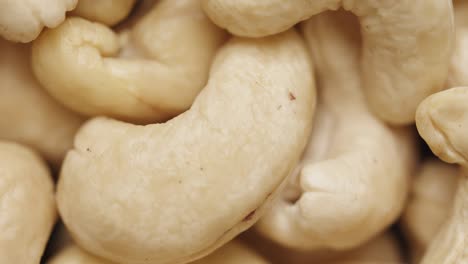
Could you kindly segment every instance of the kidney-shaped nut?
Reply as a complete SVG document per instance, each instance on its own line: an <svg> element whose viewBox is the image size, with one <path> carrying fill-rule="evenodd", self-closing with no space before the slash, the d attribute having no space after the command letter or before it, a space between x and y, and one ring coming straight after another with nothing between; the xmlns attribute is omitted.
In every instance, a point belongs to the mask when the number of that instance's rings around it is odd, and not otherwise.
<svg viewBox="0 0 468 264"><path fill-rule="evenodd" d="M263 39L232 38L219 52L211 69L208 84L196 99L190 110L163 124L140 126L103 118L94 119L83 126L75 137L75 149L67 154L58 185L58 206L65 225L79 245L95 254L118 262L131 263L185 263L208 254L257 221L267 201L271 200L300 157L309 135L315 102L315 93L311 67L305 46L296 32L287 33Z"/></svg>
<svg viewBox="0 0 468 264"><path fill-rule="evenodd" d="M468 164L468 87L457 87L440 92L429 97L422 102L418 108L416 119L416 124L419 132L423 139L427 142L433 153L446 162L459 164L467 168Z"/></svg>
<svg viewBox="0 0 468 264"><path fill-rule="evenodd" d="M47 242L56 218L56 210L54 196L54 189L52 179L45 164L36 153L25 147L12 143L0 141L0 259L0 263L39 263Z"/></svg>
<svg viewBox="0 0 468 264"><path fill-rule="evenodd" d="M358 27L352 27L354 21L344 13L336 14L328 12L316 16L304 24L303 30L313 55L320 87L317 114L314 124L314 128L306 153L297 169L297 173L283 194L283 199L279 199L271 210L261 220L258 225L259 230L268 237L285 246L305 250L327 248L343 250L359 246L382 231L395 221L402 211L408 188L408 181L415 163L417 154L413 136L408 129L392 129L374 116L367 107L361 87L359 75L358 51L359 41Z"/></svg>
<svg viewBox="0 0 468 264"><path fill-rule="evenodd" d="M67 109L60 105L46 93L38 83L33 74L30 67L30 45L14 44L8 41L0 40L0 78L1 82L0 89L0 139L16 141L29 146L40 152L46 159L55 165L59 165L64 157L67 150L72 147L73 138L81 123L82 119Z"/></svg>
<svg viewBox="0 0 468 264"><path fill-rule="evenodd" d="M426 97L442 88L446 78L453 40L453 16L451 0L414 0L386 1L364 0L359 1L347 0L313 0L299 1L265 0L256 1L244 0L239 1L221 0L202 0L204 9L209 17L218 25L236 35L256 37L273 34L287 29L297 23L325 10L336 10L340 7L353 13L359 18L363 37L362 53L362 65L363 85L371 108L381 119L396 124L406 124L414 122L414 115L418 104Z"/></svg>
<svg viewBox="0 0 468 264"><path fill-rule="evenodd" d="M116 24L121 21L126 17L127 17L135 3L136 0L80 0L75 8L72 12L72 14L85 18L89 20L99 22L111 26Z"/></svg>
<svg viewBox="0 0 468 264"><path fill-rule="evenodd" d="M128 121L148 123L155 121L163 121L188 109L196 96L206 83L213 56L225 38L224 32L209 21L203 14L198 0L162 0L148 14L144 16L131 31L127 31L118 36L106 26L79 18L69 18L60 27L45 32L34 42L32 58L33 70L40 82L53 96L75 111L88 115L105 115Z"/></svg>
<svg viewBox="0 0 468 264"><path fill-rule="evenodd" d="M462 166L462 170L453 207L450 218L444 225L432 243L423 258L422 263L435 263L439 264L454 263L468 263L468 249L465 244L468 239L468 233L466 229L468 216L466 215L468 211L468 133L468 87L456 87L433 95L424 100L418 108L416 119L416 124L419 132L434 153L443 160L450 163L456 163Z"/></svg>
<svg viewBox="0 0 468 264"><path fill-rule="evenodd" d="M211 254L201 259L190 263L195 264L267 264L268 262L251 250L237 241L231 241ZM49 264L114 264L116 263L92 255L73 244L71 244L61 251L46 263Z"/></svg>
<svg viewBox="0 0 468 264"><path fill-rule="evenodd" d="M405 235L409 243L412 263L419 263L424 252L439 230L441 226L450 214L454 196L458 180L458 167L445 163L435 159L430 159L423 162L416 176L413 181L410 196L401 220Z"/></svg>
<svg viewBox="0 0 468 264"><path fill-rule="evenodd" d="M73 9L78 1L79 0L6 0L0 1L0 36L8 40L16 42L29 42L35 39L39 34L44 26L52 28L58 26L65 18L65 12Z"/></svg>

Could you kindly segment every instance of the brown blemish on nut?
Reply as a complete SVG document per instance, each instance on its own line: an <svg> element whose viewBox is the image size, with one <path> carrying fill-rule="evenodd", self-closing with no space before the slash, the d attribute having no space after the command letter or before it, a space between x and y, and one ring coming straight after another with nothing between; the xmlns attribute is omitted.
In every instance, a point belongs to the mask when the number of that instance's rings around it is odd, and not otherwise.
<svg viewBox="0 0 468 264"><path fill-rule="evenodd" d="M289 100L292 101L296 100L296 99L295 95L291 92L289 92Z"/></svg>
<svg viewBox="0 0 468 264"><path fill-rule="evenodd" d="M252 211L246 216L244 218L242 221L248 221L252 219L256 211L256 209Z"/></svg>

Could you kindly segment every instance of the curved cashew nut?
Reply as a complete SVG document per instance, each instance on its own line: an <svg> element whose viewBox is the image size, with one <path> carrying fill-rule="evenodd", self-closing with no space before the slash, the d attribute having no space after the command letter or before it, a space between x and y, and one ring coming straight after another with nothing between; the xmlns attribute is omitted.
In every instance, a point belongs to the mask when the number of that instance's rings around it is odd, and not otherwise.
<svg viewBox="0 0 468 264"><path fill-rule="evenodd" d="M455 29L456 35L454 51L451 58L451 62L449 70L448 81L447 83L449 87L463 86L468 85L468 1L462 0L464 1L454 1L455 17Z"/></svg>
<svg viewBox="0 0 468 264"><path fill-rule="evenodd" d="M56 218L56 210L54 198L54 189L52 179L44 162L40 159L38 155L29 149L16 144L0 141L0 203L1 207L0 220L0 263L39 263Z"/></svg>
<svg viewBox="0 0 468 264"><path fill-rule="evenodd" d="M80 0L77 5L72 14L94 21L102 23L111 26L116 24L128 16L134 5L136 0Z"/></svg>
<svg viewBox="0 0 468 264"><path fill-rule="evenodd" d="M163 121L188 109L196 96L206 83L209 68L215 53L224 40L225 34L205 17L199 6L199 0L163 0L156 5L151 12L141 19L131 32L121 33L121 44L117 35L107 27L78 18L67 19L60 27L45 32L34 42L32 60L33 70L39 80L52 95L72 109L86 115L106 115L124 120L146 123L156 121Z"/></svg>
<svg viewBox="0 0 468 264"><path fill-rule="evenodd" d="M466 223L468 208L468 142L467 138L468 124L468 87L457 87L433 95L424 100L418 108L416 119L416 124L419 132L435 154L444 161L451 163L456 163L462 166L462 175L459 181L453 209L450 217L429 247L423 259L422 263L436 263L440 264L451 263L464 263L468 262L468 251L466 244L468 237L466 230L467 223Z"/></svg>
<svg viewBox="0 0 468 264"><path fill-rule="evenodd" d="M16 42L29 42L35 39L39 34L44 26L51 28L58 26L65 18L65 12L73 9L79 0L76 0L22 0L4 0L0 2L0 36L8 40Z"/></svg>
<svg viewBox="0 0 468 264"><path fill-rule="evenodd" d="M418 104L427 96L441 89L447 77L447 69L453 41L453 16L451 0L419 0L385 1L363 0L359 1L343 0L315 0L299 1L265 0L254 1L202 0L204 9L209 17L218 25L237 35L254 37L268 35L283 31L301 21L326 10L336 10L340 7L355 14L360 20L363 43L362 66L363 86L371 109L381 118L388 122L396 124L414 123L414 115Z"/></svg>
<svg viewBox="0 0 468 264"><path fill-rule="evenodd" d="M264 207L278 191L281 184L300 157L310 132L315 96L312 74L312 70L305 46L295 31L263 39L231 39L218 54L211 70L208 84L196 99L190 110L163 124L139 126L98 117L84 125L75 137L75 149L69 152L63 165L57 193L59 210L65 224L79 245L95 254L117 262L132 263L184 263L205 256L256 222Z"/></svg>
<svg viewBox="0 0 468 264"><path fill-rule="evenodd" d="M67 109L60 105L45 92L34 77L30 68L30 46L15 44L0 39L0 114L0 139L16 141L29 146L39 151L45 158L56 166L60 164L65 155L66 151L72 147L73 137L82 122L81 118Z"/></svg>
<svg viewBox="0 0 468 264"><path fill-rule="evenodd" d="M219 263L228 264L264 264L268 263L264 259L248 248L236 240L230 242L206 257L191 263L192 264L221 264ZM81 249L77 245L71 244L61 251L46 263L49 264L76 264L80 263L87 264L115 264L115 263L92 255Z"/></svg>
<svg viewBox="0 0 468 264"><path fill-rule="evenodd" d="M466 139L468 128L468 87L458 87L440 92L429 97L420 104L416 117L416 123L419 133L428 144L434 154L446 162L459 164L465 167L468 167L468 142Z"/></svg>
<svg viewBox="0 0 468 264"><path fill-rule="evenodd" d="M417 156L412 136L408 129L390 129L381 121L374 117L367 107L361 91L358 69L358 42L352 28L353 22L345 13L337 17L330 13L323 13L304 23L303 30L317 65L318 77L321 86L317 117L314 123L314 130L306 153L295 177L281 199L274 206L261 220L258 225L259 230L268 237L286 246L304 250L324 248L345 249L355 247L365 242L396 220L402 210L408 189L408 179Z"/></svg>
<svg viewBox="0 0 468 264"><path fill-rule="evenodd" d="M410 244L412 262L418 264L424 252L439 230L442 225L449 215L452 205L458 179L458 167L447 164L435 159L431 159L425 161L421 166L412 186L412 190L406 208L402 217L402 224L404 228L405 234Z"/></svg>

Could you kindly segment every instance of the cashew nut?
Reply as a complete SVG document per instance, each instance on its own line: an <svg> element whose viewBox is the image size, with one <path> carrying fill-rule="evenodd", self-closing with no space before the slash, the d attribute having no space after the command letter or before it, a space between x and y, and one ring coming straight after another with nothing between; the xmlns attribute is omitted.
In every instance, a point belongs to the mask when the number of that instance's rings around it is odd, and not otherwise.
<svg viewBox="0 0 468 264"><path fill-rule="evenodd" d="M404 228L405 234L409 242L412 261L414 263L418 263L429 244L435 236L446 219L449 215L452 206L458 178L458 167L447 164L435 159L429 159L422 164L412 186L412 190L404 213L402 216L402 224Z"/></svg>
<svg viewBox="0 0 468 264"><path fill-rule="evenodd" d="M54 198L53 183L49 173L45 164L36 153L25 147L12 143L0 141L0 259L0 263L39 263L49 236L56 218L56 210Z"/></svg>
<svg viewBox="0 0 468 264"><path fill-rule="evenodd" d="M237 241L232 241L222 247L206 257L191 263L192 264L264 264L268 263L264 259L248 248ZM77 246L72 244L68 246L46 263L49 264L115 264L115 263L92 255L81 249Z"/></svg>
<svg viewBox="0 0 468 264"><path fill-rule="evenodd" d="M408 129L390 128L374 116L367 107L361 89L361 84L358 72L358 28L354 26L352 17L343 12L336 14L329 12L317 15L303 25L303 31L317 65L317 71L320 88L317 115L314 124L314 130L305 154L295 176L283 194L283 199L279 199L274 206L261 220L258 225L259 230L268 237L277 242L288 247L304 250L327 248L342 250L352 248L364 243L394 222L402 210L407 193L409 176L412 171L417 156L412 135Z"/></svg>
<svg viewBox="0 0 468 264"><path fill-rule="evenodd" d="M10 140L19 142L29 146L37 150L56 166L60 164L65 155L66 151L72 147L73 137L82 121L80 117L61 106L46 93L42 89L34 77L29 65L30 45L14 44L0 39L0 114L0 139Z"/></svg>
<svg viewBox="0 0 468 264"><path fill-rule="evenodd" d="M349 264L353 263L366 264L377 264L404 263L402 253L399 247L397 239L389 233L386 233L375 238L358 248L351 251L335 260L328 262L323 264Z"/></svg>
<svg viewBox="0 0 468 264"><path fill-rule="evenodd" d="M468 143L466 130L468 130L468 87L457 87L433 95L424 100L418 108L416 119L418 131L436 155L443 160L450 163L456 163L462 166L461 177L459 181L453 209L450 217L429 247L421 263L435 263L439 264L452 263L468 263L468 250L466 243L468 236L466 229L468 216L466 214L468 211L468 171L466 171L468 164Z"/></svg>
<svg viewBox="0 0 468 264"><path fill-rule="evenodd" d="M206 83L209 68L215 53L224 40L225 36L224 32L211 23L203 14L198 0L162 0L130 30L117 35L106 26L79 18L69 18L58 28L44 32L33 44L32 64L34 72L38 79L53 96L70 108L85 115L106 115L120 119L142 123L157 121L164 121L188 109L196 96Z"/></svg>
<svg viewBox="0 0 468 264"><path fill-rule="evenodd" d="M381 119L396 124L406 124L414 122L414 116L417 105L427 96L441 89L447 77L447 70L453 42L453 16L451 0L402 0L398 1L352 0L310 0L302 1L260 0L256 1L244 0L233 1L225 0L202 0L204 10L214 23L237 35L255 37L268 35L283 31L301 21L326 10L336 10L341 7L357 16L360 21L363 40L362 47L362 67L363 85L370 107Z"/></svg>
<svg viewBox="0 0 468 264"><path fill-rule="evenodd" d="M468 85L468 1L464 0L462 1L454 1L455 13L455 29L456 34L455 45L453 54L451 58L451 62L449 70L448 81L448 87L452 87Z"/></svg>
<svg viewBox="0 0 468 264"><path fill-rule="evenodd" d="M111 26L116 24L128 16L134 5L136 0L80 0L77 5L72 14L94 21L102 23Z"/></svg>
<svg viewBox="0 0 468 264"><path fill-rule="evenodd" d="M0 36L8 40L16 42L29 42L35 39L39 34L44 26L52 28L58 26L65 18L66 11L72 10L75 6L78 0L2 0L0 3Z"/></svg>
<svg viewBox="0 0 468 264"><path fill-rule="evenodd" d="M468 87L457 87L440 92L429 97L420 104L416 117L416 123L419 133L428 144L434 154L446 162L459 164L465 167L468 167L468 142L466 139L466 132L468 128Z"/></svg>
<svg viewBox="0 0 468 264"><path fill-rule="evenodd" d="M104 118L95 118L82 127L75 138L75 149L69 152L63 165L57 193L59 211L65 224L78 244L94 254L117 262L130 263L185 263L207 255L256 222L268 203L280 189L281 184L299 159L309 136L315 101L315 94L312 70L305 46L297 33L290 32L262 39L232 38L219 52L211 69L208 83L188 111L163 124L139 126Z"/></svg>
<svg viewBox="0 0 468 264"><path fill-rule="evenodd" d="M248 232L247 237L242 237L247 240L247 244L250 245L273 263L278 264L309 264L313 263L330 264L388 264L404 263L402 254L397 240L394 235L389 232L381 234L371 240L360 246L347 251L332 251L328 250L322 251L300 251L282 247L270 241L258 236L251 236L253 232Z"/></svg>

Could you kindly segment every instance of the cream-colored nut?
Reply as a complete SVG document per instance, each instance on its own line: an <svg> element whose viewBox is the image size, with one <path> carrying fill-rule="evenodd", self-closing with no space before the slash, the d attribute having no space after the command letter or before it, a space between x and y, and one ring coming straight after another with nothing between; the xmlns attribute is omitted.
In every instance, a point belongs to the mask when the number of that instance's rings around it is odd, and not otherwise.
<svg viewBox="0 0 468 264"><path fill-rule="evenodd" d="M247 231L247 236L242 235L242 239L246 240L247 244L260 253L273 263L278 264L309 264L313 263L328 264L399 264L404 263L402 253L398 241L392 233L388 232L381 234L369 241L359 247L346 251L334 251L330 250L310 251L300 251L283 247L268 240L262 237L256 236L251 231Z"/></svg>
<svg viewBox="0 0 468 264"><path fill-rule="evenodd" d="M230 242L206 257L196 261L191 264L195 264L249 264L265 264L269 263L264 258L260 256L255 252L239 242L235 240Z"/></svg>
<svg viewBox="0 0 468 264"><path fill-rule="evenodd" d="M468 211L468 173L466 167L459 180L457 191L455 195L455 201L449 217L444 224L430 245L420 263L425 264L451 264L468 263L468 250L466 243L468 236L466 229L467 224L466 221L468 218L466 214Z"/></svg>
<svg viewBox="0 0 468 264"><path fill-rule="evenodd" d="M128 16L134 5L136 0L80 0L75 8L72 12L72 14L85 18L89 20L99 22L110 26L114 25L118 23Z"/></svg>
<svg viewBox="0 0 468 264"><path fill-rule="evenodd" d="M306 48L298 34L293 31L263 39L232 38L219 52L211 69L209 82L196 99L190 110L163 124L139 126L104 118L96 118L84 125L75 137L75 149L69 152L63 165L57 193L59 210L65 225L79 245L97 255L117 262L130 263L183 263L203 257L213 251L256 222L264 208L280 189L281 184L300 158L310 132L315 103L315 93L312 70Z"/></svg>
<svg viewBox="0 0 468 264"><path fill-rule="evenodd" d="M285 246L305 250L327 248L343 250L359 246L385 229L398 218L403 208L408 189L408 181L414 167L417 154L413 136L409 129L392 129L374 116L367 107L362 91L358 70L359 28L354 26L352 17L343 12L336 14L328 12L316 16L303 25L303 30L316 63L317 75L320 87L317 114L314 124L314 130L304 157L283 196L261 220L258 225L259 230L268 237Z"/></svg>
<svg viewBox="0 0 468 264"><path fill-rule="evenodd" d="M458 179L458 168L435 159L429 159L422 164L413 182L409 199L401 221L405 232L405 235L409 242L412 263L419 263L424 252L450 214Z"/></svg>
<svg viewBox="0 0 468 264"><path fill-rule="evenodd" d="M0 263L39 263L56 218L56 209L54 197L54 189L52 179L45 164L38 155L29 149L14 143L0 141L0 259Z"/></svg>
<svg viewBox="0 0 468 264"><path fill-rule="evenodd" d="M253 251L237 241L232 241L204 258L191 263L194 264L263 264L269 263ZM81 249L75 245L69 245L46 263L49 264L115 264L114 262L94 256Z"/></svg>
<svg viewBox="0 0 468 264"><path fill-rule="evenodd" d="M68 245L49 260L48 259L47 264L117 264L105 259L94 256L83 250L74 244Z"/></svg>
<svg viewBox="0 0 468 264"><path fill-rule="evenodd" d="M260 0L256 1L244 0L233 1L227 0L202 0L203 7L209 17L218 25L237 35L255 37L273 34L287 29L297 23L325 10L336 10L341 7L353 13L359 18L363 37L362 52L362 67L363 85L371 109L381 118L393 124L413 124L415 111L419 103L427 96L442 89L447 76L447 71L454 38L452 0L402 0L398 1L352 0L310 0L302 1Z"/></svg>
<svg viewBox="0 0 468 264"><path fill-rule="evenodd" d="M386 233L375 238L363 245L331 261L323 263L326 264L391 264L399 264L404 263L404 259L397 240L391 233Z"/></svg>
<svg viewBox="0 0 468 264"><path fill-rule="evenodd" d="M418 108L416 119L416 124L419 132L423 139L427 142L433 153L446 162L451 163L456 163L466 167L468 166L468 102L468 87L458 87L440 92L429 97L422 102Z"/></svg>
<svg viewBox="0 0 468 264"><path fill-rule="evenodd" d="M0 89L0 139L16 141L29 146L40 152L46 159L55 165L59 165L65 155L66 151L72 147L73 139L75 133L78 129L82 121L80 117L60 105L47 94L37 82L30 68L30 46L22 44L14 44L8 41L0 40L0 78L1 82Z"/></svg>
<svg viewBox="0 0 468 264"><path fill-rule="evenodd" d="M8 40L16 42L29 42L35 39L39 34L44 26L51 28L58 26L65 18L65 12L73 9L79 0L2 0L0 3L0 36Z"/></svg>
<svg viewBox="0 0 468 264"><path fill-rule="evenodd" d="M34 73L46 89L56 98L72 109L86 115L105 115L127 121L142 123L166 120L188 109L196 96L206 83L213 56L226 37L224 32L213 24L203 14L198 0L162 0L130 30L118 35L104 25L77 18L67 19L60 27L45 32L34 42L32 60Z"/></svg>
<svg viewBox="0 0 468 264"><path fill-rule="evenodd" d="M455 17L455 29L456 35L454 51L452 55L448 78L448 87L463 86L468 86L468 1L463 0L461 1L454 1Z"/></svg>
<svg viewBox="0 0 468 264"><path fill-rule="evenodd" d="M450 217L439 232L425 254L421 263L428 264L468 263L468 250L466 243L468 236L466 229L468 216L466 215L468 211L468 158L468 103L468 87L457 87L433 95L424 100L418 108L416 119L416 124L419 132L423 138L428 144L433 152L440 158L449 163L456 163L462 166L462 171L458 186L454 204Z"/></svg>

